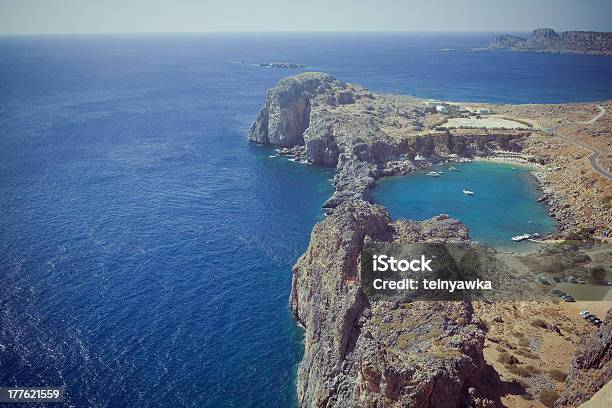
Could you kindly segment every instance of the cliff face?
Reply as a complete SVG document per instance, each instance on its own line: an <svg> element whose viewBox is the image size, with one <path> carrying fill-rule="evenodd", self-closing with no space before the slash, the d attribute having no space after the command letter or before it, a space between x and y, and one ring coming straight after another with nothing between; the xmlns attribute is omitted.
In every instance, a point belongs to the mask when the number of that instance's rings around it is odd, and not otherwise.
<svg viewBox="0 0 612 408"><path fill-rule="evenodd" d="M612 379L612 310L609 310L604 323L599 329L576 350L572 364L566 383L566 389L562 395L555 404L555 407L572 407L577 406L588 400L600 389Z"/></svg>
<svg viewBox="0 0 612 408"><path fill-rule="evenodd" d="M489 45L490 48L507 48L551 52L567 52L600 55L612 55L612 33L606 32L578 31L568 31L558 34L553 29L547 28L541 28L533 31L531 35L528 39L510 35L501 35L494 38Z"/></svg>
<svg viewBox="0 0 612 408"><path fill-rule="evenodd" d="M329 76L323 75L302 75L286 78L280 81L278 85L268 91L265 107L261 110L249 133L249 139L255 143L270 144L282 147L287 147L304 144L303 133L309 127L310 117L311 101L317 92L324 93L334 80Z"/></svg>
<svg viewBox="0 0 612 408"><path fill-rule="evenodd" d="M463 241L468 239L467 227L445 215L423 222L401 221L393 224L385 208L357 199L346 201L324 220L315 226L308 249L294 267L290 304L295 317L305 328L305 353L298 370L297 388L300 407L398 407L403 406L449 408L473 404L477 406L492 406L493 402L479 396L482 372L486 372L483 355L484 327L474 315L471 304L458 302L417 302L406 304L387 302L369 303L361 291L359 276L360 254L365 241L404 242L433 241Z"/></svg>
<svg viewBox="0 0 612 408"><path fill-rule="evenodd" d="M422 222L400 220L393 223L384 207L373 204L370 190L379 176L405 173L451 155L467 156L487 153L495 149L521 151L529 131L473 129L436 130L443 116L422 101L413 98L374 93L320 73L307 73L285 79L269 92L266 101L250 131L249 139L254 142L281 147L281 154L290 154L318 165L336 166L333 195L324 205L328 216L314 227L308 248L293 268L290 307L296 320L305 328L304 355L298 369L297 386L298 403L302 407L421 407L425 408L492 407L500 405L499 395L494 394L502 385L496 372L484 362L483 351L486 327L475 314L471 302L430 302L368 301L362 290L359 273L361 252L365 244L373 241L391 243L438 242L461 242L469 240L467 227L444 214ZM582 370L609 366L609 345L603 352L598 342L576 366L576 387L588 381L593 371L581 377ZM427 160L414 160L417 153ZM552 32L541 36L552 38Z"/></svg>
<svg viewBox="0 0 612 408"><path fill-rule="evenodd" d="M453 153L464 156L486 152L490 148L511 145L513 140L523 138L526 132L514 131L473 131L474 135L468 135L429 129L423 123L434 115L430 106L425 105L423 101L408 97L373 93L354 84L347 84L323 73L304 73L282 80L268 92L265 105L250 129L249 138L252 142L284 148L298 148L307 160L315 165L336 166L341 154L349 160L371 163L380 167L404 155L411 159L417 154L428 156ZM474 151L472 144L473 140L479 140Z"/></svg>
<svg viewBox="0 0 612 408"><path fill-rule="evenodd" d="M464 135L455 137L445 132L417 135L424 127L423 121L428 113L422 102L411 98L374 94L358 86L344 83L324 74L308 73L285 79L268 93L266 104L251 129L250 141L283 147L315 164L336 166L335 192L325 205L329 216L314 227L308 249L294 266L290 304L294 317L305 329L305 353L298 370L297 391L300 405L304 407L397 406L456 407L468 404L487 406L492 402L480 396L478 389L485 366L483 355L484 327L474 315L471 303L443 302L416 302L404 305L381 302L370 304L362 292L359 279L360 256L365 242L465 241L469 239L467 227L445 215L424 222L392 221L385 208L372 204L370 188L381 174L413 170L412 158L417 154L431 155L468 152L468 137ZM489 143L498 146L496 136L483 134L479 146L485 150ZM518 135L504 136L500 140L513 141ZM408 156L406 161L397 160L401 154Z"/></svg>

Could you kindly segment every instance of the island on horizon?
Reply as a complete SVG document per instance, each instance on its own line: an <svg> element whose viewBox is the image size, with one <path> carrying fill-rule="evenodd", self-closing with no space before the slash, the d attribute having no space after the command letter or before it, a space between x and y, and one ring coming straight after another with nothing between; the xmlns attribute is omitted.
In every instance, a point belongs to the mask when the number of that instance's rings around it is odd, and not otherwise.
<svg viewBox="0 0 612 408"><path fill-rule="evenodd" d="M525 38L509 34L499 35L492 40L489 45L489 49L508 49L554 53L570 53L594 55L603 55L608 56L612 55L612 32L580 31L566 31L558 33L554 30L550 28L539 28L534 30L529 38Z"/></svg>

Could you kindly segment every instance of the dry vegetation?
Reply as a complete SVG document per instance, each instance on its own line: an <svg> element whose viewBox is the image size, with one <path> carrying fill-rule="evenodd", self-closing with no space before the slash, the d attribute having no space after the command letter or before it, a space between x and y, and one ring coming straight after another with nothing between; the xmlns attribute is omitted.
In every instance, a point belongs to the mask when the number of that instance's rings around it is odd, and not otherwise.
<svg viewBox="0 0 612 408"><path fill-rule="evenodd" d="M590 333L595 329L580 318L576 312L565 304L551 302L515 302L479 303L475 304L476 312L489 328L484 351L486 361L494 367L504 382L520 384L525 392L503 395L502 402L505 406L519 407L550 407L564 387L564 381L569 370L574 350L582 335Z"/></svg>

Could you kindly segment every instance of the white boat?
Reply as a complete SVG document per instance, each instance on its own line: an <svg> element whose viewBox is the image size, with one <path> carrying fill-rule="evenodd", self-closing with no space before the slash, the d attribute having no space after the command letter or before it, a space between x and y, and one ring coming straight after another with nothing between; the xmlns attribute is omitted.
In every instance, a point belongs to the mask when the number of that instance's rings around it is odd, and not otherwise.
<svg viewBox="0 0 612 408"><path fill-rule="evenodd" d="M512 241L517 242L518 242L529 239L532 236L529 234L523 234L521 235L515 236L511 238Z"/></svg>
<svg viewBox="0 0 612 408"><path fill-rule="evenodd" d="M463 189L463 193L467 195L474 195L474 192L471 190L467 189Z"/></svg>
<svg viewBox="0 0 612 408"><path fill-rule="evenodd" d="M457 171L457 169L455 167L451 166L448 168L448 171Z"/></svg>
<svg viewBox="0 0 612 408"><path fill-rule="evenodd" d="M441 176L440 175L440 173L435 171L431 171L427 173L428 176L437 177Z"/></svg>

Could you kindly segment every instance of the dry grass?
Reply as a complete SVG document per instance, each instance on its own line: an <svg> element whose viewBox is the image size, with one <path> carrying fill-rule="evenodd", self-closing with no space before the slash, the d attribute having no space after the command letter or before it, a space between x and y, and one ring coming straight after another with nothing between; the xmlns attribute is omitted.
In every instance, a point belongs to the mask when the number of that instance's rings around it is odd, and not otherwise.
<svg viewBox="0 0 612 408"><path fill-rule="evenodd" d="M536 319L530 322L531 326L538 328L547 328L548 326L548 324L542 319Z"/></svg>
<svg viewBox="0 0 612 408"><path fill-rule="evenodd" d="M500 363L505 364L511 366L513 366L520 363L520 362L516 357L509 353L505 352L501 353L500 353L497 359Z"/></svg>
<svg viewBox="0 0 612 408"><path fill-rule="evenodd" d="M524 347L529 347L530 343L526 338L521 338L519 341L519 346Z"/></svg>
<svg viewBox="0 0 612 408"><path fill-rule="evenodd" d="M542 390L540 393L539 398L540 402L541 402L547 407L553 407L555 401L559 398L559 394L555 391L547 390Z"/></svg>
<svg viewBox="0 0 612 408"><path fill-rule="evenodd" d="M517 350L516 353L516 354L532 359L539 359L539 356L533 353L528 349L524 348Z"/></svg>
<svg viewBox="0 0 612 408"><path fill-rule="evenodd" d="M526 378L530 377L541 372L542 371L532 365L522 366L518 366L509 364L504 367L511 373L518 376Z"/></svg>
<svg viewBox="0 0 612 408"><path fill-rule="evenodd" d="M566 380L567 376L567 374L561 371L556 369L553 369L549 371L549 373L550 377L555 380L560 382L564 382Z"/></svg>

